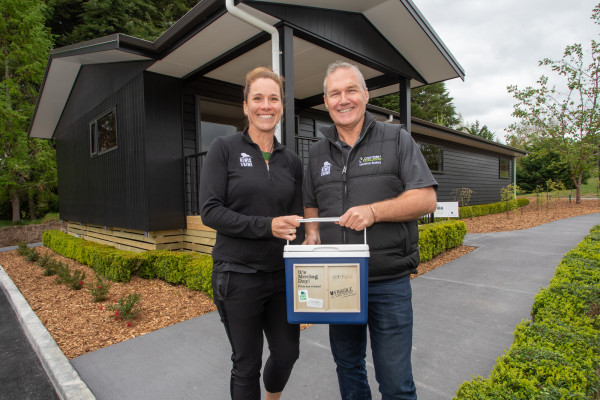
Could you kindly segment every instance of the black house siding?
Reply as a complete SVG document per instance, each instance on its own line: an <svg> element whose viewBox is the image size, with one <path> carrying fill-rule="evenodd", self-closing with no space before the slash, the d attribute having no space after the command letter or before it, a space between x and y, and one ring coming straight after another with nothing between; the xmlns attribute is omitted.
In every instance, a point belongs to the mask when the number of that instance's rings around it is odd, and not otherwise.
<svg viewBox="0 0 600 400"><path fill-rule="evenodd" d="M474 147L464 146L442 140L435 139L417 134L413 132L412 136L416 141L441 146L443 150L443 172L433 174L439 185L437 193L438 201L443 202L455 201L454 189L466 187L474 191L469 204L473 205L493 203L501 200L501 189L512 183L513 166L511 161L510 179L499 179L499 160L501 156L497 153L478 149ZM319 117L309 114L303 114L298 117L298 136L310 138L315 137L316 121L330 125L331 121L324 117ZM304 142L304 146L299 146L299 155L306 166L308 157L308 149L313 142ZM502 157L510 160L509 156Z"/></svg>
<svg viewBox="0 0 600 400"><path fill-rule="evenodd" d="M478 149L473 147L461 146L450 142L423 137L413 133L413 138L420 142L443 146L443 172L433 174L439 185L437 195L440 202L456 201L453 191L464 187L474 190L469 205L494 203L501 200L501 189L512 183L512 178L504 179L499 178L499 154ZM504 158L511 159L506 155Z"/></svg>
<svg viewBox="0 0 600 400"><path fill-rule="evenodd" d="M144 100L146 120L145 143L146 178L148 217L148 231L180 228L185 228L183 156L182 121L182 101L180 80L158 74L146 72L144 76Z"/></svg>
<svg viewBox="0 0 600 400"><path fill-rule="evenodd" d="M101 225L146 230L148 213L145 183L143 134L144 128L143 81L141 73L133 73L134 62L125 64L93 65L82 67L72 92L70 100L55 135L57 150L57 160L59 191L59 207L61 219ZM116 107L117 121L117 148L106 153L94 157L90 157L89 124L92 120L113 107ZM77 120L71 116L81 116Z"/></svg>
<svg viewBox="0 0 600 400"><path fill-rule="evenodd" d="M146 63L117 63L113 64L83 66L55 135L57 150L57 159L59 190L59 205L61 218L65 220L146 231L179 228L185 228L185 218L183 208L183 176L181 122L181 95L178 80L142 72ZM94 157L90 156L89 122L114 106L117 114L117 148Z"/></svg>

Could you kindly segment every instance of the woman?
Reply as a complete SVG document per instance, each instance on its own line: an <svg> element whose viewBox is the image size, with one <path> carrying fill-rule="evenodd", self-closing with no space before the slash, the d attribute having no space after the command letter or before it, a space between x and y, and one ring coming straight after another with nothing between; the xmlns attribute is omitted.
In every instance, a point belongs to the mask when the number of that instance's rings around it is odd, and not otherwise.
<svg viewBox="0 0 600 400"><path fill-rule="evenodd" d="M270 355L264 367L263 380L266 391L266 400L279 399L299 353L299 325L288 324L286 316L283 247L285 240L294 240L301 216L289 214L301 214L302 165L298 156L279 143L274 136L275 128L283 113L283 90L282 79L270 69L259 67L246 74L243 108L249 125L242 133L217 138L210 147L203 165L201 179L201 214L203 223L217 231L216 241L212 254L214 263L212 281L214 299L232 347L232 366L230 388L232 399L259 399L261 360L263 345L263 332L267 339Z"/></svg>

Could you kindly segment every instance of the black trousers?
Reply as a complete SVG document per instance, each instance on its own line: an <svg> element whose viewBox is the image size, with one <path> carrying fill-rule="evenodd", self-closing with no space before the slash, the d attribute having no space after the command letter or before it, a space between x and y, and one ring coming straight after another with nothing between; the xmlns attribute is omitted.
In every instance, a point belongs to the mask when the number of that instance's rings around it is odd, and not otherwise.
<svg viewBox="0 0 600 400"><path fill-rule="evenodd" d="M212 281L214 300L228 336L232 349L232 367L230 386L232 400L259 400L261 396L260 383L260 373L262 364L263 334L267 338L270 354L263 370L263 381L266 390L273 393L282 391L287 383L293 366L299 355L299 325L287 323L285 296L285 271L281 270L274 272L240 273L234 272L213 272Z"/></svg>

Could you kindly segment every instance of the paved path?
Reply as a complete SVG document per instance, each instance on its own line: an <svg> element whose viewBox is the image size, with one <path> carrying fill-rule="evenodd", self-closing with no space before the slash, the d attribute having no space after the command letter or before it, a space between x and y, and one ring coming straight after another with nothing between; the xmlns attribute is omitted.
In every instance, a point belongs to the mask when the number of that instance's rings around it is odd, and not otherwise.
<svg viewBox="0 0 600 400"><path fill-rule="evenodd" d="M477 246L476 250L412 281L415 318L413 357L414 372L420 400L450 400L460 384L475 375L487 376L496 360L512 344L514 327L522 320L529 318L533 298L540 288L547 285L563 255L581 241L593 226L600 224L600 213L565 219L522 231L466 235L465 244ZM227 399L230 367L228 342L216 313L211 313L72 359L71 364L97 398L106 400ZM314 325L301 333L301 354L284 394L283 399L339 399L339 394L327 336L327 325ZM374 379L372 362L369 358L367 366L372 385L374 399L380 399Z"/></svg>

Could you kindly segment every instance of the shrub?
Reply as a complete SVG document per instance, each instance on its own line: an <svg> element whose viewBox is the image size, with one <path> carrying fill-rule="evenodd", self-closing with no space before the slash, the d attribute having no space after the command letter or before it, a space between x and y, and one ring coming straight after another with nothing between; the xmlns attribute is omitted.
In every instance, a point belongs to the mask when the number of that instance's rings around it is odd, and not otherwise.
<svg viewBox="0 0 600 400"><path fill-rule="evenodd" d="M104 301L107 297L108 293L110 289L110 283L105 280L99 275L97 273L96 277L96 281L93 283L89 283L87 287L90 294L93 298L95 302L99 302Z"/></svg>
<svg viewBox="0 0 600 400"><path fill-rule="evenodd" d="M478 377L459 386L455 400L494 399L598 399L600 387L600 317L600 225L593 228L588 236L566 255L560 263L548 287L543 289L536 295L532 309L532 321L524 321L516 327L513 343L509 351L499 358L488 379Z"/></svg>
<svg viewBox="0 0 600 400"><path fill-rule="evenodd" d="M108 306L108 309L114 311L115 319L123 319L128 321L134 317L140 310L136 307L142 296L134 292L133 294L129 294L126 298L122 298L117 301L113 304Z"/></svg>
<svg viewBox="0 0 600 400"><path fill-rule="evenodd" d="M466 225L464 221L456 220L447 220L419 226L419 244L420 258L421 262L429 261L437 255L442 253L447 250L461 245L466 234Z"/></svg>

